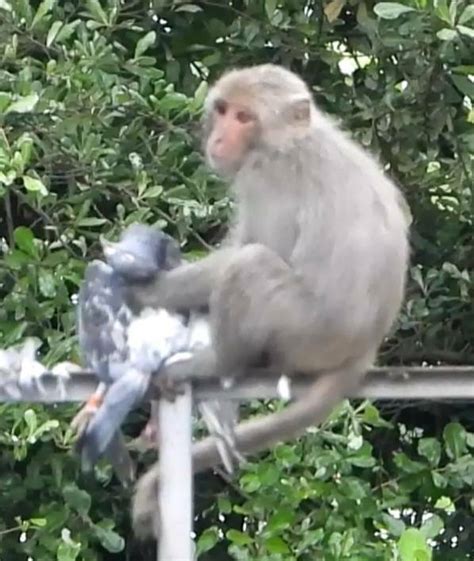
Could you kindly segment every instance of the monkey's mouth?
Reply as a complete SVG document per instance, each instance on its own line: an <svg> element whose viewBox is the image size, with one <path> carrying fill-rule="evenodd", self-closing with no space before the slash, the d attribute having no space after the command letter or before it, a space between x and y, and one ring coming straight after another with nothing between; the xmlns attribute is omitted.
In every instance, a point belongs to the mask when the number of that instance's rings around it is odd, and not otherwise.
<svg viewBox="0 0 474 561"><path fill-rule="evenodd" d="M234 160L230 160L222 157L214 157L208 153L206 156L207 162L210 168L218 175L224 179L228 180L233 179L239 170L239 166L237 164Z"/></svg>

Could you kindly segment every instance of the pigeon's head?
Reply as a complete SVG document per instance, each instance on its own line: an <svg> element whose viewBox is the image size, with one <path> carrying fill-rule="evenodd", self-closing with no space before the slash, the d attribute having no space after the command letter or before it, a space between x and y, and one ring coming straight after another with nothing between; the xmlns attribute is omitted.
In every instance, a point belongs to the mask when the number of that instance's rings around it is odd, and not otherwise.
<svg viewBox="0 0 474 561"><path fill-rule="evenodd" d="M179 246L173 238L156 228L137 223L130 226L124 231L119 241L115 243L100 239L107 263L117 272L129 280L145 281L149 280L162 270L168 270L180 265L181 257Z"/></svg>

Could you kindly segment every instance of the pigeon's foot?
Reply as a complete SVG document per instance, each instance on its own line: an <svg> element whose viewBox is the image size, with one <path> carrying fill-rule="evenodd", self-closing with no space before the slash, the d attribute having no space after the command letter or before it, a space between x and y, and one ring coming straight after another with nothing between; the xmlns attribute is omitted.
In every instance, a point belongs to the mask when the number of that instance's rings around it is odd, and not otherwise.
<svg viewBox="0 0 474 561"><path fill-rule="evenodd" d="M78 435L82 434L88 425L90 421L96 412L99 408L103 400L103 396L98 394L94 393L88 400L84 406L80 409L71 422L70 426L73 432Z"/></svg>

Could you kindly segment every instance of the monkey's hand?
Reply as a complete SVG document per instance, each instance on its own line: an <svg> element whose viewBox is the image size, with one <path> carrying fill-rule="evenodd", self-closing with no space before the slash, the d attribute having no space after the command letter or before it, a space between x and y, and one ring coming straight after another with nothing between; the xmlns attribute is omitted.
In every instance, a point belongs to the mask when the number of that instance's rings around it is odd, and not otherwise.
<svg viewBox="0 0 474 561"><path fill-rule="evenodd" d="M153 379L153 383L160 396L173 402L177 396L183 393L183 384L191 382L194 379L201 379L218 378L216 355L214 350L212 346L198 349L192 352L185 351L176 353L171 357L167 359L166 364L157 374Z"/></svg>
<svg viewBox="0 0 474 561"><path fill-rule="evenodd" d="M174 379L172 375L165 371L164 373L159 373L154 384L160 396L170 402L174 402L178 396L183 395L184 391L183 382L186 380L180 379Z"/></svg>
<svg viewBox="0 0 474 561"><path fill-rule="evenodd" d="M162 277L167 273L163 272L161 273L157 273L155 277L145 280L138 281L130 279L125 279L124 296L127 304L134 313L138 314L144 309L148 307L155 308L165 308L162 304L164 299L161 285Z"/></svg>
<svg viewBox="0 0 474 561"><path fill-rule="evenodd" d="M209 305L210 294L221 276L235 256L236 248L222 248L195 262L182 264L173 269L167 270L161 270L148 280L138 281L129 278L125 278L125 298L134 311L139 311L145 307L160 308L165 308L169 310L195 310Z"/></svg>

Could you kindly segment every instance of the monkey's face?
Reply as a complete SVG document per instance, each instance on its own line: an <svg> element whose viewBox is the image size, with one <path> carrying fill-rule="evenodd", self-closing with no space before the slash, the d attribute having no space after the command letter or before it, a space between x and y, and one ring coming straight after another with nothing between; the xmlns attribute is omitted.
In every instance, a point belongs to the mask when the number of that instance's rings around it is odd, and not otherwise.
<svg viewBox="0 0 474 561"><path fill-rule="evenodd" d="M260 135L259 121L256 114L242 103L227 101L219 98L214 101L207 117L210 129L205 144L205 155L210 166L219 174L228 177L233 177L240 169L249 153L256 143Z"/></svg>
<svg viewBox="0 0 474 561"><path fill-rule="evenodd" d="M280 153L293 148L295 139L307 134L311 126L312 99L306 84L291 72L274 65L261 65L228 72L219 79L209 92L205 105L205 123L204 145L206 158L210 166L221 175L232 178L242 169L252 155L252 162L261 155L266 156L270 153Z"/></svg>

